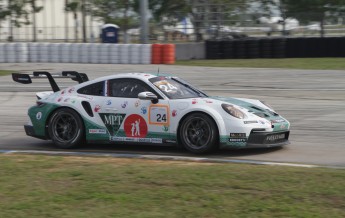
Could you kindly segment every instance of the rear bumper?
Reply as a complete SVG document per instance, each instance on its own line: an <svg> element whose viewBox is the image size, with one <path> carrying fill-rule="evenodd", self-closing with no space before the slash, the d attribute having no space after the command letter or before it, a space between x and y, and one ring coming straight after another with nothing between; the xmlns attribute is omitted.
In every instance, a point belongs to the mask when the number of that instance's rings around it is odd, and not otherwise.
<svg viewBox="0 0 345 218"><path fill-rule="evenodd" d="M36 134L33 126L29 125L24 125L24 130L25 128L26 135L37 138L46 140L47 138L48 137L43 137Z"/></svg>

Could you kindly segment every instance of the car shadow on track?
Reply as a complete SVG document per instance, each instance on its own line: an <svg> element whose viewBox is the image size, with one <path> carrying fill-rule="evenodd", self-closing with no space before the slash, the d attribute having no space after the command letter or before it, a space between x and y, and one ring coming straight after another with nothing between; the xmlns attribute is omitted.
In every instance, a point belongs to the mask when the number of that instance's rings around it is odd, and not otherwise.
<svg viewBox="0 0 345 218"><path fill-rule="evenodd" d="M47 151L58 151L92 153L105 153L114 154L118 153L123 154L150 155L177 156L200 157L225 158L238 157L242 157L265 154L274 152L285 149L284 147L268 148L239 149L233 150L218 150L209 154L195 154L191 153L184 149L175 146L171 146L134 144L86 144L78 148L70 149L61 149L56 147L52 142L45 141L43 142L36 142L35 144L31 143L28 149L32 150Z"/></svg>

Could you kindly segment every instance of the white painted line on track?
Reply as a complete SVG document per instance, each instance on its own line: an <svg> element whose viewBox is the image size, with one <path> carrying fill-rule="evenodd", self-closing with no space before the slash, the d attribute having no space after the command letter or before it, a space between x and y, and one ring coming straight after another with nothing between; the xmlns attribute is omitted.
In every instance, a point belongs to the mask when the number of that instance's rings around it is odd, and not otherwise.
<svg viewBox="0 0 345 218"><path fill-rule="evenodd" d="M0 154L41 154L57 156L79 156L102 157L125 158L147 159L156 160L186 161L197 162L225 163L229 163L250 164L259 165L282 166L294 167L313 168L324 168L341 169L345 169L345 166L329 166L323 165L301 164L294 163L274 162L262 161L248 160L230 159L198 157L177 156L155 155L150 155L134 154L126 153L122 154L114 153L109 153L87 152L77 152L55 151L47 151L25 150L0 150Z"/></svg>

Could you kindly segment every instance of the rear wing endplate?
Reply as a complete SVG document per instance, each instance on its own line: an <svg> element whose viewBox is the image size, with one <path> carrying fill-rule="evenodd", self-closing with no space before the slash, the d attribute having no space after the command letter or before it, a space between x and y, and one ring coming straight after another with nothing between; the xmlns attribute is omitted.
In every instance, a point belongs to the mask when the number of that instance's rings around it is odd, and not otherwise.
<svg viewBox="0 0 345 218"><path fill-rule="evenodd" d="M60 91L60 89L55 80L55 78L69 78L80 83L84 82L89 81L88 76L84 73L79 73L75 71L64 71L60 74L52 74L48 72L44 71L34 71L33 74L12 73L12 77L14 81L19 83L26 84L30 84L32 83L32 79L36 79L47 78L54 92Z"/></svg>

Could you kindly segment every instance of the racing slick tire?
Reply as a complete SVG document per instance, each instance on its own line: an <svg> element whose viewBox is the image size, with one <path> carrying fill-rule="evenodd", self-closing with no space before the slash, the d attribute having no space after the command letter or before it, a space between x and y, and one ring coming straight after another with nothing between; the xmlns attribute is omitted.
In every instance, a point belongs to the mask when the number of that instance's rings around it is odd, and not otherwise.
<svg viewBox="0 0 345 218"><path fill-rule="evenodd" d="M50 137L56 146L63 149L74 148L83 143L85 139L84 134L85 136L85 131L82 119L81 118L78 113L71 109L67 108L62 108L54 112L49 121L48 126L48 130Z"/></svg>
<svg viewBox="0 0 345 218"><path fill-rule="evenodd" d="M180 141L185 148L189 151L193 153L199 154L203 154L208 153L218 148L219 140L219 135L217 126L213 119L207 115L202 113L194 113L189 115L183 120L179 129L179 137Z"/></svg>

